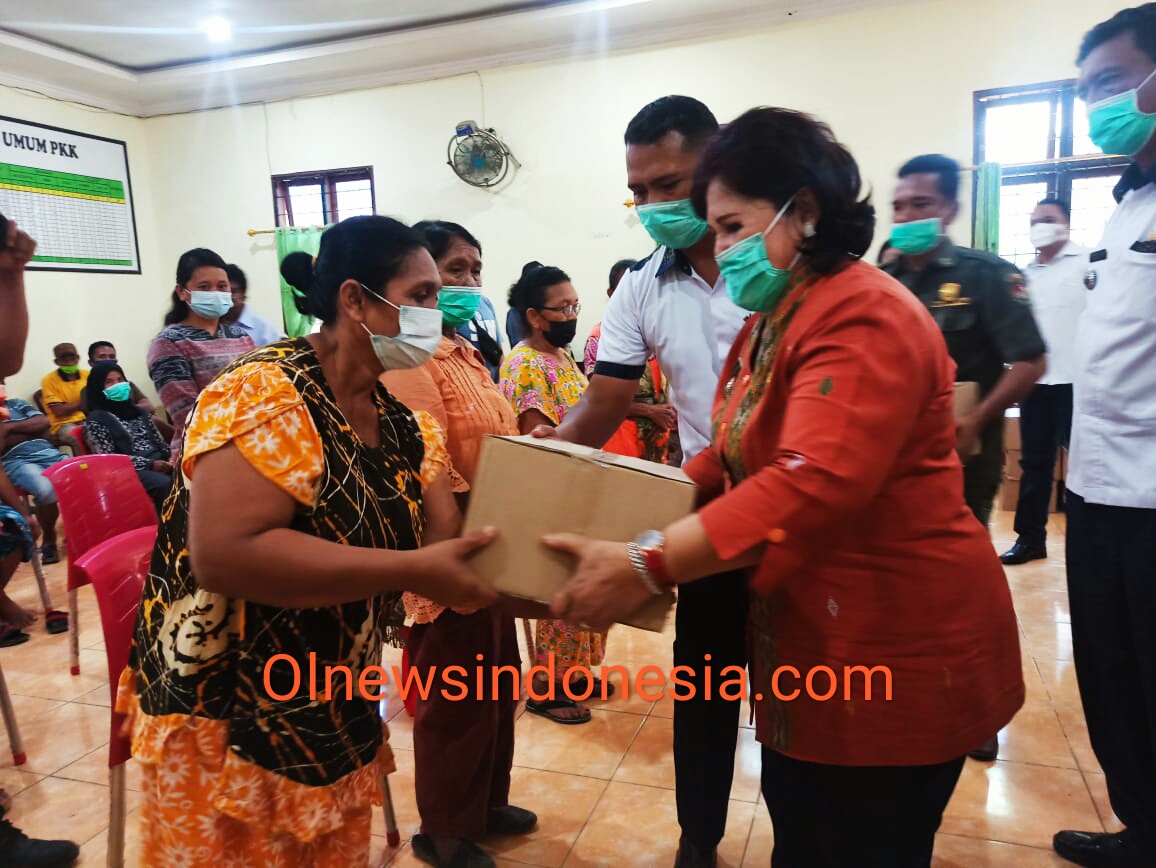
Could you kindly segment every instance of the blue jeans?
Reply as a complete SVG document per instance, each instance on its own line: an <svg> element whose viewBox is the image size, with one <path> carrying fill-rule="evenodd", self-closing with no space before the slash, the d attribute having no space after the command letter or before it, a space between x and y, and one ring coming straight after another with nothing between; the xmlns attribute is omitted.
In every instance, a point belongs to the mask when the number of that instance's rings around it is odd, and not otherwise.
<svg viewBox="0 0 1156 868"><path fill-rule="evenodd" d="M43 477L44 470L64 460L66 456L45 440L30 440L15 446L6 453L0 461L6 474L14 485L32 495L37 507L55 504L57 500L56 493L49 480Z"/></svg>

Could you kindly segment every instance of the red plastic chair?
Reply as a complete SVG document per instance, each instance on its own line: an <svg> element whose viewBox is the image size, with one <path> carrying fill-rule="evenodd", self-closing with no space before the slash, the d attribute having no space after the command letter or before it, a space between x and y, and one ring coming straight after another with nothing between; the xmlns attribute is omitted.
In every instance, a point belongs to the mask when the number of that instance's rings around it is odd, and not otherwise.
<svg viewBox="0 0 1156 868"><path fill-rule="evenodd" d="M401 661L401 673L402 683L409 684L409 672L411 667L408 649L409 626L403 628L403 636L408 644L403 649ZM416 690L409 690L403 700L403 706L408 716L412 718L415 714L418 696Z"/></svg>
<svg viewBox="0 0 1156 868"><path fill-rule="evenodd" d="M122 734L126 717L115 710L117 683L128 662L132 638L143 587L155 542L155 528L143 527L114 537L93 547L76 561L77 568L83 571L93 585L101 617L108 668L111 703L109 752L110 790L109 830L107 860L108 868L120 868L124 863L124 848L126 809L125 763L131 758L131 738Z"/></svg>
<svg viewBox="0 0 1156 868"><path fill-rule="evenodd" d="M77 589L92 581L80 563L85 554L99 544L127 532L150 527L155 537L157 518L153 502L144 489L128 455L111 454L76 457L56 464L44 471L56 491L67 543L70 610L70 668L73 675L79 675L79 636Z"/></svg>
<svg viewBox="0 0 1156 868"><path fill-rule="evenodd" d="M74 451L75 456L91 454L91 450L88 447L83 435L83 424L70 430L67 435L70 441L68 444Z"/></svg>

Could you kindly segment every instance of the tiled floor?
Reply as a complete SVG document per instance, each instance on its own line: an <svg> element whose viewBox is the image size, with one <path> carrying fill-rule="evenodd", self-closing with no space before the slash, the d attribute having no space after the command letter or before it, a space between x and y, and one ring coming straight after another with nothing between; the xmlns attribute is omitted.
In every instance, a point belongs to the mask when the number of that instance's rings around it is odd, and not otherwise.
<svg viewBox="0 0 1156 868"><path fill-rule="evenodd" d="M1002 735L1002 759L991 765L969 762L943 821L935 866L1028 868L1067 865L1050 851L1051 835L1060 828L1117 829L1102 776L1088 742L1073 668L1062 552L1062 519L1053 516L1050 560L1008 570L1021 628L1027 704ZM528 837L490 843L501 865L551 866L672 865L677 838L671 754L671 703L648 703L636 697L596 704L592 724L565 728L528 714L519 719L512 801L539 812L540 827ZM35 837L69 837L82 843L82 866L104 866L107 835L107 742L109 729L107 671L95 602L90 589L81 592L82 675L68 675L67 636L48 636L39 627L25 646L0 650L0 656L25 742L28 764L13 769L6 744L0 741L0 784L15 796L14 821ZM772 845L771 825L759 794L759 750L751 729L743 729L721 862L728 866L767 866ZM375 817L373 865L419 866L407 842L420 825L414 802L411 722L397 703L392 705L391 738L399 768L390 783L404 841L399 851L387 849L380 811ZM617 627L610 638L608 664L670 667L670 637ZM13 596L29 607L37 601L33 576L25 568L12 581ZM137 792L129 791L129 864L136 865ZM64 565L49 568L50 587L57 606L65 607ZM1011 542L1010 514L997 514L993 536L1000 551ZM129 770L129 787L136 786L136 769Z"/></svg>

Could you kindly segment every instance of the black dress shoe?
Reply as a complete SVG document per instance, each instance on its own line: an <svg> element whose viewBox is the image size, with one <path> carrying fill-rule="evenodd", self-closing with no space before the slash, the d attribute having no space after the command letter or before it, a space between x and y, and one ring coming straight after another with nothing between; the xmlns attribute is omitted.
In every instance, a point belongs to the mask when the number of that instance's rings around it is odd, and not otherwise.
<svg viewBox="0 0 1156 868"><path fill-rule="evenodd" d="M998 735L993 737L967 754L972 759L983 762L993 762L998 758L999 748Z"/></svg>
<svg viewBox="0 0 1156 868"><path fill-rule="evenodd" d="M684 838L681 838L674 868L717 868L717 849L712 849L706 852Z"/></svg>
<svg viewBox="0 0 1156 868"><path fill-rule="evenodd" d="M490 809L487 824L487 833L497 835L521 835L526 834L534 829L538 821L537 815L531 811L512 805L506 805Z"/></svg>
<svg viewBox="0 0 1156 868"><path fill-rule="evenodd" d="M1058 855L1069 861L1087 868L1154 868L1156 864L1156 854L1150 854L1138 847L1133 836L1126 831L1112 834L1066 830L1056 834L1053 839L1053 848Z"/></svg>
<svg viewBox="0 0 1156 868"><path fill-rule="evenodd" d="M74 842L62 840L47 840L31 839L7 820L0 820L0 865L16 868L64 868L75 863L79 855L79 848Z"/></svg>
<svg viewBox="0 0 1156 868"><path fill-rule="evenodd" d="M1047 559L1046 545L1042 544L1031 546L1016 542L1011 548L1000 556L1000 561L1006 565L1020 565L1035 560L1042 560Z"/></svg>

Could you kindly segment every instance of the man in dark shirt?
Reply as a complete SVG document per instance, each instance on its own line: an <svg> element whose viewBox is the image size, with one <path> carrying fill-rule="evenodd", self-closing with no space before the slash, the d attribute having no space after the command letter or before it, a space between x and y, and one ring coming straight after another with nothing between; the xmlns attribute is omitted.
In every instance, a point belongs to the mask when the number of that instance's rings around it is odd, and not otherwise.
<svg viewBox="0 0 1156 868"><path fill-rule="evenodd" d="M1006 408L1026 397L1046 370L1045 345L1031 312L1023 275L1015 266L991 254L954 245L945 232L958 213L959 164L944 155L927 155L914 158L901 167L893 202L893 229L890 244L902 254L883 268L914 292L928 307L944 335L949 352L957 366L957 381L978 383L981 401L967 417L957 420L957 450L964 461L965 500L981 523L987 526L1002 475L1003 455L1003 418ZM995 760L999 741L994 737L970 755L977 760Z"/></svg>

